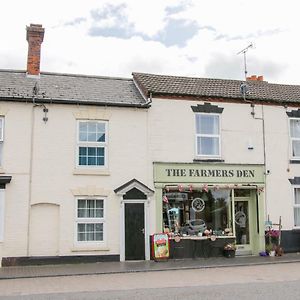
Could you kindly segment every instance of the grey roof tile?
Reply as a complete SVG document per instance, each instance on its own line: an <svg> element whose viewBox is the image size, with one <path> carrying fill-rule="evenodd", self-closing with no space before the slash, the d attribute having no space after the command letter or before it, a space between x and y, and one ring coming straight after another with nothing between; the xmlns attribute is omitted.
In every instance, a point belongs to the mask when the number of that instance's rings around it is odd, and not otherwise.
<svg viewBox="0 0 300 300"><path fill-rule="evenodd" d="M27 76L25 71L5 70L0 70L0 99L13 100L18 101L31 100L33 96L33 88L38 81L38 89L37 100L46 102L67 103L82 103L98 105L137 106L145 105L146 101L138 91L132 79L80 75L47 73L41 73L39 78Z"/></svg>
<svg viewBox="0 0 300 300"><path fill-rule="evenodd" d="M200 97L209 97L239 99L243 99L243 95L241 94L240 87L242 80L233 80L221 79L203 78L185 77L162 75L158 75L143 73L133 73L133 78L147 97L151 92L153 95L158 95ZM292 85L274 84L263 81L247 81L249 92L247 99L275 102L294 103L300 103L300 85Z"/></svg>

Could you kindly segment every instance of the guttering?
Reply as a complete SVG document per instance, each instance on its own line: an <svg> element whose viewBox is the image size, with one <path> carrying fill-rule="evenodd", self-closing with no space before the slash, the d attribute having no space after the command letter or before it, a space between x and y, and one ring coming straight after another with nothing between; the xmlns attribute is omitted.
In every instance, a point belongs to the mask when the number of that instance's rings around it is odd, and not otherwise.
<svg viewBox="0 0 300 300"><path fill-rule="evenodd" d="M136 104L132 103L121 103L119 102L117 103L93 101L89 101L62 99L37 98L36 97L33 101L32 97L27 97L29 98L23 97L7 97L3 98L0 98L0 101L8 101L21 102L25 102L49 104L67 104L72 105L76 104L97 106L102 106L121 107L125 107L146 108L150 108L149 101L145 103Z"/></svg>

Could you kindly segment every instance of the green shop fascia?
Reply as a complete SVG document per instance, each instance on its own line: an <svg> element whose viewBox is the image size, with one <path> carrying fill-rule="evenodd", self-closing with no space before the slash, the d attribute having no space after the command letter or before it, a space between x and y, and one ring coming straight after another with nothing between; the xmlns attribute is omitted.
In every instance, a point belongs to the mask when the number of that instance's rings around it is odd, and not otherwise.
<svg viewBox="0 0 300 300"><path fill-rule="evenodd" d="M224 238L228 237L235 238L237 254L257 254L264 249L265 211L264 190L265 184L264 165L251 165L208 163L165 163L155 162L154 167L154 179L156 203L156 232L168 231L172 235L178 235L186 239L206 236L208 232L218 238Z"/></svg>

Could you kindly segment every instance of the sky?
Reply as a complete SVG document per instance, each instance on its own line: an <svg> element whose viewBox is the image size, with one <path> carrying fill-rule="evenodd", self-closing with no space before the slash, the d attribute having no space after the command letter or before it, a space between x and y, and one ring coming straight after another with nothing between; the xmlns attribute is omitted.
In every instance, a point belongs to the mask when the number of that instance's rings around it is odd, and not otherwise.
<svg viewBox="0 0 300 300"><path fill-rule="evenodd" d="M26 39L26 26L32 24L42 24L45 29L45 36L42 46L41 71L131 78L132 72L140 72L169 75L243 80L245 76L244 59L246 55L247 75L263 75L265 80L272 83L293 84L300 84L299 72L300 68L300 45L299 41L300 31L299 2L295 0L264 0L211 0L207 1L199 0L58 0L10 0L2 3L0 14L0 69L26 70L28 45ZM237 54L252 44L245 53Z"/></svg>

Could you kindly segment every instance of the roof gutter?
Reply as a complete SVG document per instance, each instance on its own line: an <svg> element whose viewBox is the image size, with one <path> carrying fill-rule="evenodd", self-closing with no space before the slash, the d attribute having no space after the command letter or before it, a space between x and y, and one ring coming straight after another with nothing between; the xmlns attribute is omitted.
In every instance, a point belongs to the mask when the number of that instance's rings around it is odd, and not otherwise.
<svg viewBox="0 0 300 300"><path fill-rule="evenodd" d="M27 102L25 103L31 102L37 104L35 103L54 104L77 104L99 106L104 106L121 107L125 107L146 108L150 108L149 101L145 103L138 104L128 103L113 103L105 102L85 101L76 100L62 99L51 99L35 98L33 101L32 97L26 97L28 98L22 97L23 98L15 97L6 97L4 98L0 98L0 101L8 101Z"/></svg>

